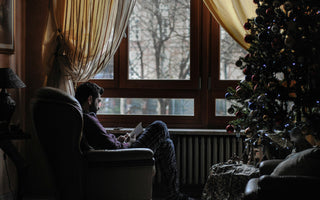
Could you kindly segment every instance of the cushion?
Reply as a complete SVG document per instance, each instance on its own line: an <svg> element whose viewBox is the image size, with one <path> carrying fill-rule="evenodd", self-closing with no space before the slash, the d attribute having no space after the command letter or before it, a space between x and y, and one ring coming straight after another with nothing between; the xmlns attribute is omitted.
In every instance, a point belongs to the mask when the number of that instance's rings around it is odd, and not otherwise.
<svg viewBox="0 0 320 200"><path fill-rule="evenodd" d="M315 148L310 148L295 154L289 157L279 164L274 170L271 175L280 176L288 175L292 175L311 176L320 177L320 148L318 147L313 147Z"/></svg>

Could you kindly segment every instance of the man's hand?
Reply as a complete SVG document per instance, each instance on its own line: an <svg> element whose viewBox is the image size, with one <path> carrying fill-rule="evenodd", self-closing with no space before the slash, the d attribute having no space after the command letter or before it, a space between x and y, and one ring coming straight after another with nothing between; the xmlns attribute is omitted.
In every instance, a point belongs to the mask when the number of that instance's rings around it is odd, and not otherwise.
<svg viewBox="0 0 320 200"><path fill-rule="evenodd" d="M123 143L124 142L128 143L130 147L136 140L136 135L133 135L131 138L129 133L128 132L127 134L119 136L117 139L118 141Z"/></svg>
<svg viewBox="0 0 320 200"><path fill-rule="evenodd" d="M134 135L130 137L130 136L127 137L125 143L126 141L129 145L130 147L136 140L136 136L134 133Z"/></svg>
<svg viewBox="0 0 320 200"><path fill-rule="evenodd" d="M117 139L118 141L122 143L126 141L126 140L129 136L128 132L127 134L119 136Z"/></svg>

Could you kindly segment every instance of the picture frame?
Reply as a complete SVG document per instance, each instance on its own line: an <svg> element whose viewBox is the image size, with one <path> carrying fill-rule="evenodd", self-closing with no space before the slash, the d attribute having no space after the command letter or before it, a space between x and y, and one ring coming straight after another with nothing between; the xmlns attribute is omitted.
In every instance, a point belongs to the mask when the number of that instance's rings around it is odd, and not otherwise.
<svg viewBox="0 0 320 200"><path fill-rule="evenodd" d="M13 53L14 51L14 11L15 13L14 6L14 0L0 0L0 53Z"/></svg>

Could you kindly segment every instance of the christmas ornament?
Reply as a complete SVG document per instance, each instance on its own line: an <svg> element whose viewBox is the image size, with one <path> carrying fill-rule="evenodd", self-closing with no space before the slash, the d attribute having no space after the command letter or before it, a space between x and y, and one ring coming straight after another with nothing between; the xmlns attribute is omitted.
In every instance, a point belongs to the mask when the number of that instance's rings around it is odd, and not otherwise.
<svg viewBox="0 0 320 200"><path fill-rule="evenodd" d="M232 125L228 125L227 124L226 129L228 133L233 133L234 131L234 127Z"/></svg>

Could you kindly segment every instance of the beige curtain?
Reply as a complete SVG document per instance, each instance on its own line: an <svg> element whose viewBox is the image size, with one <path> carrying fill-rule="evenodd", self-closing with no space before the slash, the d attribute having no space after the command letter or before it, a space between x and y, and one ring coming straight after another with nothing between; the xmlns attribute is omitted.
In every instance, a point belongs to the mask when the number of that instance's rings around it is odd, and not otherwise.
<svg viewBox="0 0 320 200"><path fill-rule="evenodd" d="M247 20L249 18L253 18L255 15L256 17L255 10L258 6L251 0L203 0L206 5L212 14L218 22L240 45L246 49L249 49L249 44L244 42L244 37L247 32L243 27L243 25Z"/></svg>
<svg viewBox="0 0 320 200"><path fill-rule="evenodd" d="M43 62L47 70L47 79L45 85L59 88L64 90L71 94L74 94L74 84L80 81L86 81L102 70L114 55L124 35L128 20L136 0L50 0L50 6L51 6L46 29L42 51Z"/></svg>

